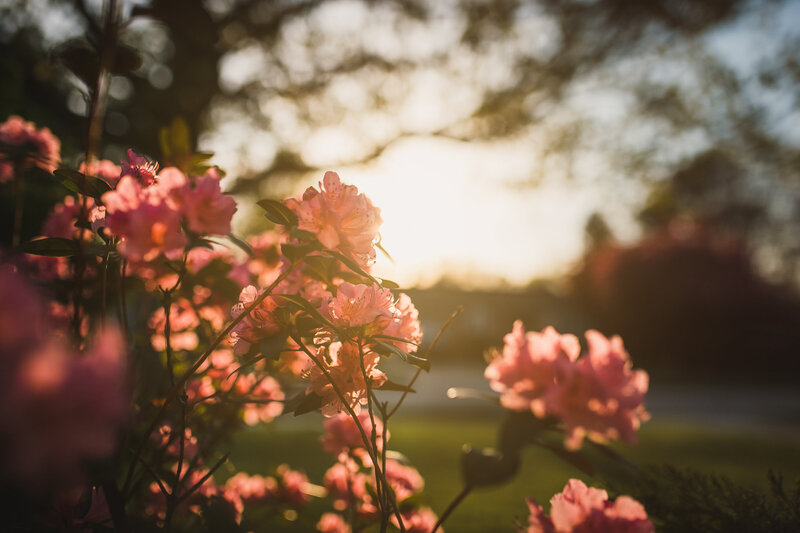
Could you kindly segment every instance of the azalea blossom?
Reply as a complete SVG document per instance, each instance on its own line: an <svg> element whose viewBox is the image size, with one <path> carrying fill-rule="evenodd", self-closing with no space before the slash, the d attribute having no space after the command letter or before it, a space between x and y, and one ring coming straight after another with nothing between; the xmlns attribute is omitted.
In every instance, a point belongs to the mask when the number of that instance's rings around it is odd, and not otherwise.
<svg viewBox="0 0 800 533"><path fill-rule="evenodd" d="M158 171L158 162L150 161L147 157L138 155L131 149L127 149L127 159L121 160L121 171L120 178L127 176L135 178L141 185L146 187L152 184L155 180L156 174Z"/></svg>
<svg viewBox="0 0 800 533"><path fill-rule="evenodd" d="M520 411L530 410L537 418L552 417L564 424L566 448L578 449L586 435L593 441L604 442L609 439L620 439L629 443L633 442L640 424L649 417L644 407L644 397L648 387L648 374L641 370L632 370L630 360L620 337L608 339L597 331L587 331L586 336L589 346L589 353L578 359L580 345L573 335L560 335L550 326L542 332L525 332L522 323L517 321L511 334L506 335L502 353L497 354L485 370L485 375L493 389L501 394L501 404L510 409Z"/></svg>
<svg viewBox="0 0 800 533"><path fill-rule="evenodd" d="M26 121L19 116L13 115L0 125L0 143L13 147L23 148L27 145L30 149L30 153L24 154L24 159L15 163L33 164L49 172L54 172L60 160L60 141L51 132L48 128L37 129L35 123ZM8 158L9 154L0 153L0 183L11 180L14 176L14 168L15 162Z"/></svg>
<svg viewBox="0 0 800 533"><path fill-rule="evenodd" d="M407 533L430 533L437 522L438 518L434 512L428 507L420 507L401 514L403 520L403 524ZM393 524L398 527L397 517L393 515L391 519ZM441 527L437 531L444 531Z"/></svg>
<svg viewBox="0 0 800 533"><path fill-rule="evenodd" d="M343 184L336 172L327 171L317 189L310 187L305 191L301 199L288 199L283 202L298 215L298 228L313 233L322 245L329 249L338 251L354 260L363 267L367 267L375 260L376 254L374 244L379 239L379 228L382 222L380 212L363 193L359 193L357 187Z"/></svg>
<svg viewBox="0 0 800 533"><path fill-rule="evenodd" d="M84 174L102 179L110 186L114 188L121 177L122 171L121 167L108 160L94 160L88 168L85 161L80 164L79 171Z"/></svg>
<svg viewBox="0 0 800 533"><path fill-rule="evenodd" d="M280 306L279 298L270 295L265 298L243 319L234 327L230 334L231 341L234 346L234 351L237 355L246 354L252 343L257 343L262 339L275 334L280 331L280 325L274 315L274 311ZM259 296L259 290L251 285L241 291L238 304L232 308L231 315L234 319L244 312Z"/></svg>
<svg viewBox="0 0 800 533"><path fill-rule="evenodd" d="M584 435L596 442L604 442L609 439L619 439L632 444L641 423L650 418L644 406L644 400L649 384L648 374L642 370L632 370L630 360L620 337L607 338L597 331L589 330L586 334L589 350L566 374L564 378L553 388L549 396L549 411L564 423L567 447L573 449L579 448Z"/></svg>
<svg viewBox="0 0 800 533"><path fill-rule="evenodd" d="M170 348L176 350L194 350L198 344L198 337L194 330L199 326L200 322L191 302L182 298L177 300L170 305ZM164 307L162 305L154 311L147 324L154 332L151 338L151 344L155 350L162 351L166 349L166 338L165 334L166 318Z"/></svg>
<svg viewBox="0 0 800 533"><path fill-rule="evenodd" d="M328 419L324 423L325 434L321 438L323 450L336 456L354 449L364 448L364 443L358 425L348 413L341 413ZM358 414L359 424L369 438L372 432L372 423L368 412L363 411ZM376 438L379 450L383 448L383 423L376 416L375 420ZM389 435L387 430L387 440Z"/></svg>
<svg viewBox="0 0 800 533"><path fill-rule="evenodd" d="M221 190L219 180L212 177L205 177L198 179L194 188L189 188L184 192L182 210L188 222L189 229L199 234L218 235L228 235L231 231L231 222L233 215L237 209L235 200L231 196L223 194Z"/></svg>
<svg viewBox="0 0 800 533"><path fill-rule="evenodd" d="M409 341L410 342L403 342L395 340L389 341L400 349L408 353L415 353L418 349L419 345L422 341L423 334L420 323L418 311L407 294L401 292L394 306L394 312L391 320L383 331L385 335Z"/></svg>
<svg viewBox="0 0 800 533"><path fill-rule="evenodd" d="M356 344L336 342L327 347L321 347L317 357L325 367L331 379L330 381L318 366L311 367L309 373L310 384L306 391L307 394L313 392L322 398L322 414L326 417L331 417L346 409L331 383L335 383L348 405L357 415L360 411L361 405L367 403L367 389L361 367L359 348ZM373 387L379 387L386 381L386 376L376 368L380 358L377 354L369 351L363 354L363 362L367 376L371 379Z"/></svg>
<svg viewBox="0 0 800 533"><path fill-rule="evenodd" d="M335 513L324 513L316 525L316 529L321 533L351 533L352 531L350 527L340 515Z"/></svg>
<svg viewBox="0 0 800 533"><path fill-rule="evenodd" d="M101 197L106 207L106 226L109 232L120 237L119 251L132 261L151 261L163 253L166 257L174 259L180 256L187 241L186 236L181 231L181 213L169 205L166 193L169 189L143 188L140 183L129 175L120 180L115 190L106 193Z"/></svg>
<svg viewBox="0 0 800 533"><path fill-rule="evenodd" d="M393 318L393 295L389 289L384 289L375 285L355 285L345 282L338 285L336 296L329 299L324 306L327 314L333 324L344 326L355 327L371 324L380 318L383 318L384 326Z"/></svg>
<svg viewBox="0 0 800 533"><path fill-rule="evenodd" d="M605 490L588 487L580 480L570 479L562 491L551 498L551 513L548 517L534 499L527 500L530 511L529 524L524 533L654 533L655 529L644 508L641 504L628 496L620 496L613 502L609 500Z"/></svg>
<svg viewBox="0 0 800 533"><path fill-rule="evenodd" d="M548 327L542 332L525 332L522 321L515 321L512 332L504 336L505 343L501 354L495 353L495 357L487 367L484 374L489 381L492 389L502 394L501 401L505 407L515 410L523 410L530 409L538 418L546 415L546 396L566 368L577 359L580 349L579 341L572 335L560 335L553 327Z"/></svg>

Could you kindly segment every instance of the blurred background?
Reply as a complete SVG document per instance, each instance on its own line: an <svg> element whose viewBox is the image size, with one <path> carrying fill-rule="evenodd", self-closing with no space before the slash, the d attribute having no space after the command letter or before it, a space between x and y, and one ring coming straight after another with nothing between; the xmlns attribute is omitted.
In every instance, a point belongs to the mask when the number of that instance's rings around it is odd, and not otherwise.
<svg viewBox="0 0 800 533"><path fill-rule="evenodd" d="M375 271L406 288L419 309L429 342L457 305L465 308L432 355L434 370L407 408L448 405L444 392L450 385L489 389L482 377L484 350L499 345L517 317L531 330L547 326L578 334L589 328L622 336L636 366L651 375L650 407L657 419L731 425L735 433L770 427L792 437L780 451L751 443L725 448L730 436L702 437L711 449L679 448L698 434L659 425L642 438L657 450L683 450L683 462L726 466L735 473L743 454L759 466L800 468L795 451L800 433L800 293L800 2L787 0L330 0L155 0L122 2L125 21L104 124L102 156L118 161L128 146L159 160L159 130L178 116L188 122L196 149L216 153L213 161L228 172L222 188L237 194L236 234L246 235L270 229L255 200L300 193L330 168L365 192L383 212L382 242L394 260L380 258ZM0 0L0 119L14 113L51 128L63 140L63 154L79 153L84 145L88 107L86 79L92 79L102 11L101 0ZM41 195L25 216L39 220L62 192ZM412 446L418 435L422 423L405 431ZM475 426L476 433L490 439L493 430ZM560 489L564 477L555 475L551 492Z"/></svg>
<svg viewBox="0 0 800 533"><path fill-rule="evenodd" d="M800 1L708 1L334 0L154 0L122 2L126 23L110 89L102 156L118 161L129 146L159 160L158 130L179 116L188 122L197 149L216 153L215 162L228 172L223 185L238 196L237 233L248 234L269 229L254 201L299 193L331 168L366 192L383 211L383 243L394 260L380 259L376 271L410 289L430 338L458 304L466 310L440 345L439 359L481 365L483 350L498 343L517 317L533 330L549 324L577 334L590 327L622 335L636 363L664 382L793 382L800 367L800 298L800 105ZM0 8L0 117L17 114L51 127L64 142L64 153L79 153L85 137L88 87L101 21L102 1L2 0ZM42 196L37 209L46 212L57 198Z"/></svg>

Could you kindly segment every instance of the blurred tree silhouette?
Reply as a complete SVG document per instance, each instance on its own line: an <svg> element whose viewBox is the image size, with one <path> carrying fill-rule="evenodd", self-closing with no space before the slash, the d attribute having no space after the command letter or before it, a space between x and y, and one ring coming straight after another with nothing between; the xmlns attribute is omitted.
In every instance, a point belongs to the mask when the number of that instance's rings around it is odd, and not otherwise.
<svg viewBox="0 0 800 533"><path fill-rule="evenodd" d="M201 147L218 149L221 164L235 177L234 191L261 195L279 177L294 177L317 167L371 161L404 136L438 136L475 143L524 138L539 161L530 178L531 185L555 179L602 180L639 203L649 194L640 220L656 227L685 214L748 231L770 256L795 257L800 249L800 234L789 224L800 218L797 183L800 155L796 130L782 118L798 112L800 67L796 55L796 37L775 31L769 53L750 57L735 48L737 25L749 20L771 25L792 2L658 0L639 2L628 0L454 0L447 2L412 0L309 1L297 0L155 0L125 3L127 25L120 40L141 54L141 64L131 72L120 71L111 82L104 155L116 159L127 145L158 157L156 131L177 115L184 116ZM30 2L10 0L0 6L3 87L0 114L19 113L52 125L68 146L82 143L72 132L85 130L86 88L79 80L68 51L97 42L101 3L84 0ZM791 278L795 263L778 261L772 272Z"/></svg>

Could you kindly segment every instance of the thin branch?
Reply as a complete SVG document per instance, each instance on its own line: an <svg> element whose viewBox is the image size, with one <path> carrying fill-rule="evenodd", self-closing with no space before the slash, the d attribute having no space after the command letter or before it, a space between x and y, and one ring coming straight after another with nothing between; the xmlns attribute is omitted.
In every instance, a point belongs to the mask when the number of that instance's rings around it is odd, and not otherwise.
<svg viewBox="0 0 800 533"><path fill-rule="evenodd" d="M424 356L427 359L440 338L444 332L450 325L455 318L464 310L463 306L458 306L445 323L440 329L430 346L427 349ZM400 407L421 373L422 369L418 367L416 373L407 385L407 390L405 390L395 406L387 415L385 422L388 421L388 418L394 415Z"/></svg>

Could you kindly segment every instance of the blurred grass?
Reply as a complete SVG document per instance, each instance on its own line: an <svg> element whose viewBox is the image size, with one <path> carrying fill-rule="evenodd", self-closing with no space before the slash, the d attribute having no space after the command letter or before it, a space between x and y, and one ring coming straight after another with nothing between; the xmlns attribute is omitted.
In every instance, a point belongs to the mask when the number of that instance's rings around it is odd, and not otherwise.
<svg viewBox="0 0 800 533"><path fill-rule="evenodd" d="M779 434L759 430L711 429L687 423L667 422L649 422L643 426L636 446L619 446L617 450L637 465L668 463L726 475L736 482L759 488L766 488L768 469L783 473L788 481L800 480L800 434ZM441 513L461 487L458 459L461 446L466 443L479 447L494 447L499 420L485 417L399 415L390 425L391 436L390 447L405 454L426 480L425 497L436 512ZM562 489L568 477L576 477L592 482L585 474L545 450L529 448L525 452L522 469L510 483L504 486L473 491L448 520L446 530L452 533L513 531L514 516L525 521L527 514L525 497L532 497L543 503ZM320 418L281 419L271 426L242 432L237 437L231 457L232 467L251 473L266 473L282 462L306 472L312 482L321 483L323 474L333 463L333 458L322 451L318 440L322 424ZM327 509L318 501L308 511L316 517ZM312 525L295 523L291 530L302 531Z"/></svg>

